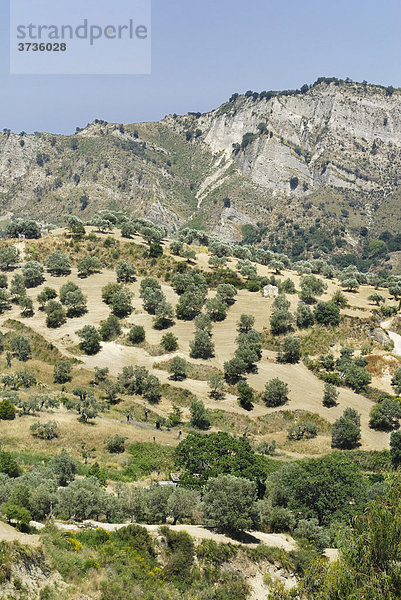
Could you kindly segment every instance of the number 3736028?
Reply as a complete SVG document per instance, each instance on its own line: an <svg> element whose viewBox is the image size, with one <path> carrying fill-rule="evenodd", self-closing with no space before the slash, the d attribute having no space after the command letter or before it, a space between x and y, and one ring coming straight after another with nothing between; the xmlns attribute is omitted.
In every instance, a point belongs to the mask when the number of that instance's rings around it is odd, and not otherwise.
<svg viewBox="0 0 401 600"><path fill-rule="evenodd" d="M18 43L18 50L21 52L27 51L38 52L65 52L67 49L67 43Z"/></svg>

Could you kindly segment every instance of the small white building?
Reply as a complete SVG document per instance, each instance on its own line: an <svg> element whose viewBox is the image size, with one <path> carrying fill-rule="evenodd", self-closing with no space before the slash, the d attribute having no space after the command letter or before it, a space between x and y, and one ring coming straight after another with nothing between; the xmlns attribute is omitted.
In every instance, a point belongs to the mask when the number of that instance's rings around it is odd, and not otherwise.
<svg viewBox="0 0 401 600"><path fill-rule="evenodd" d="M266 285L263 289L263 296L266 297L274 297L278 296L279 291L277 286L276 286L269 284L270 285Z"/></svg>

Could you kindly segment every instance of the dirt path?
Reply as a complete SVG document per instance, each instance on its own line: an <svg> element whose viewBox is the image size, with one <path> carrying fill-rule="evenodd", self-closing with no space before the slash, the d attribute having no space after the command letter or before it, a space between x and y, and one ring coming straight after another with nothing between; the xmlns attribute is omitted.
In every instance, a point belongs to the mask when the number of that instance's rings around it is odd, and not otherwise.
<svg viewBox="0 0 401 600"><path fill-rule="evenodd" d="M19 532L15 528L10 525L0 521L0 540L8 542L17 541L23 544L38 545L40 541L39 535L35 534L27 534Z"/></svg>
<svg viewBox="0 0 401 600"><path fill-rule="evenodd" d="M381 323L381 327L386 330L390 338L393 342L394 343L393 354L397 356L401 356L401 335L398 334L390 330L389 328L391 325L391 320L389 320Z"/></svg>
<svg viewBox="0 0 401 600"><path fill-rule="evenodd" d="M270 534L259 532L248 533L250 541L245 544L247 547L256 547L261 543L269 546L278 547L288 552L297 548L297 544L291 536L284 534ZM221 534L198 525L168 525L173 531L185 531L197 540L206 539L213 540L219 543L231 543L235 545L243 544L245 543L234 539L224 534ZM72 525L65 523L55 521L55 525L62 531L79 531L86 528L100 528L110 532L126 527L130 523L121 524L117 524L98 522L92 520L88 520L79 525ZM150 532L156 534L162 525L147 524L139 523L140 526L144 527ZM43 528L45 525L32 521L32 525L39 529Z"/></svg>

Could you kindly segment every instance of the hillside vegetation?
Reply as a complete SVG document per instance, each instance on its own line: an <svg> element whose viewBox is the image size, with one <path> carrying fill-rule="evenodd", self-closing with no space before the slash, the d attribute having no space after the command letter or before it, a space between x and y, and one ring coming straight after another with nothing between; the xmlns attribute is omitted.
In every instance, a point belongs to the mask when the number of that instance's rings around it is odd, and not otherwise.
<svg viewBox="0 0 401 600"><path fill-rule="evenodd" d="M399 309L400 279L390 274L363 273L351 265L340 270L319 259L292 263L285 255L255 246L228 245L195 229L183 229L176 240L165 238L165 231L143 220L130 220L120 212L101 212L90 227L71 217L67 227L40 236L29 222L17 222L15 229L31 232L30 239L5 241L0 248L0 440L0 506L4 523L0 525L0 538L14 545L15 561L3 560L0 592L19 598L74 598L77 592L99 600L135 598L239 598L286 597L287 591L300 582L299 593L314 597L310 569L322 569L319 576L331 576L321 556L324 548L344 547L337 531L355 517L365 514L369 501L375 499L378 511L401 457L400 421L401 359L386 330ZM36 588L20 564L37 563ZM31 542L40 549L28 559L18 544ZM91 532L76 525L88 520L96 521ZM171 473L179 473L179 486L171 485ZM23 532L12 538L10 524ZM45 584L43 573L52 573L53 580Z"/></svg>
<svg viewBox="0 0 401 600"><path fill-rule="evenodd" d="M37 132L33 135L11 133L7 128L0 136L0 199L5 210L20 216L28 213L48 223L58 224L68 212L90 219L101 209L124 209L137 217L144 217L173 231L185 225L212 233L227 240L266 244L295 258L320 257L334 259L342 266L353 263L363 270L373 263L399 271L401 244L399 229L401 219L399 193L401 93L393 88L320 77L312 86L304 85L301 90L249 92L243 95L233 94L229 101L210 113L190 113L186 116L170 115L158 123L112 124L97 119L70 137Z"/></svg>

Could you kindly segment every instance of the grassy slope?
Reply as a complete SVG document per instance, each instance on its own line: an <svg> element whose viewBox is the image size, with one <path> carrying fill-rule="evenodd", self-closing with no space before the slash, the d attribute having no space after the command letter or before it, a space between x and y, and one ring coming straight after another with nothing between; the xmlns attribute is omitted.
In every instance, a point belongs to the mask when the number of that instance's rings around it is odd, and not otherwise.
<svg viewBox="0 0 401 600"><path fill-rule="evenodd" d="M131 241L122 241L117 234L78 244L73 242L60 230L36 242L27 242L27 255L43 258L58 246L77 260L91 243L91 251L111 266L123 255L137 263L139 271L138 281L132 284L134 312L122 323L125 331L134 323L145 326L148 346L125 346L123 337L115 342L104 343L100 353L92 357L80 355L81 364L74 365L73 382L62 387L67 394L77 385L88 385L95 366L108 366L112 376L116 376L124 365L142 365L156 374L164 385L163 401L153 408L146 424L143 408L145 404L142 398L122 397L120 403L103 413L92 426L78 423L75 414L64 409L44 411L40 416L42 422L53 418L60 424L60 439L49 443L32 438L29 428L38 418L28 416L0 426L4 446L15 451L52 455L58 447L65 447L78 458L82 458L82 444L95 449L94 456L112 472L118 471L126 463L126 456L109 455L104 446L105 439L113 432L128 437L128 442L156 440L163 444L177 445L178 430L154 430L154 419L158 415L167 417L174 403L182 407L185 421L189 418L189 397L200 397L211 411L213 428L239 433L247 430L255 442L277 440L280 455L315 455L330 450L330 424L340 415L346 406L355 407L362 415L362 448L367 449L380 449L388 446L389 434L369 430L368 419L372 401L345 388L340 388L339 407L327 409L322 406L323 383L303 365L281 365L276 363L274 351L265 350L257 372L249 377L249 383L260 393L269 379L278 376L289 384L291 401L282 409L269 409L258 401L250 414L239 407L234 391L231 387L223 400L210 399L206 375L199 375L206 370L222 371L224 362L233 356L235 350L236 322L242 313L252 313L256 319L255 327L260 331L267 330L273 301L241 289L225 321L215 324L213 334L216 350L214 358L207 361L189 359L189 344L194 332L193 322L177 321L170 330L179 338L179 353L197 367L192 377L181 382L169 381L168 373L156 365L172 356L155 356L151 349L159 346L163 332L152 329L152 317L144 312L139 294L139 284L142 276L152 274L160 278L167 299L175 304L178 297L164 278L168 272L172 273L177 259L167 254L153 265L142 257L142 240L138 235ZM46 328L44 314L35 307L35 316L22 319L16 306L0 318L0 326L4 332L18 328L31 338L34 349L34 359L23 364L14 359L11 370L16 371L25 366L35 372L38 379L48 391L61 391L61 386L52 383L52 362L61 355L76 359L77 336L76 331L86 324L97 325L109 315L109 309L101 300L101 289L107 282L115 280L115 273L107 269L84 280L77 278L75 269L69 278L55 278L47 275L45 285L58 289L68 280L77 282L88 297L89 312L80 318L68 319L67 323L55 330ZM344 325L332 332L317 328L302 334L309 349L316 347L316 354L329 348L337 355L341 344L359 347L368 340L360 329ZM318 419L319 435L315 440L296 442L287 440L286 429L301 419ZM398 358L385 359L390 354L377 348L373 351L380 359L370 360L376 376L375 385L390 392L388 368L395 370ZM343 312L353 319L368 318L372 307L367 299L372 289L364 285L357 294L347 294L350 306ZM197 254L198 266L207 270L207 254ZM299 289L299 277L291 272L283 272L282 278L290 277ZM338 285L329 280L327 293L322 297L327 300ZM269 268L258 265L260 275L270 275ZM107 238L114 237L114 245L106 248L103 242ZM134 424L127 424L126 415L129 411L134 415ZM41 288L35 288L28 292L34 301ZM4 354L0 359L0 371L6 371ZM289 296L294 310L297 296ZM235 269L236 260L230 260L231 267ZM14 320L23 322L23 326L17 326Z"/></svg>

